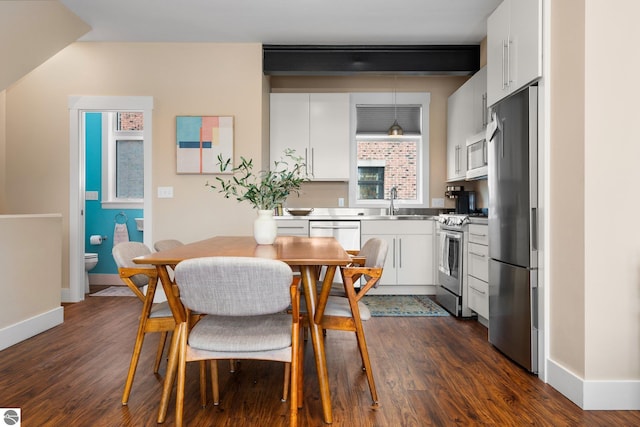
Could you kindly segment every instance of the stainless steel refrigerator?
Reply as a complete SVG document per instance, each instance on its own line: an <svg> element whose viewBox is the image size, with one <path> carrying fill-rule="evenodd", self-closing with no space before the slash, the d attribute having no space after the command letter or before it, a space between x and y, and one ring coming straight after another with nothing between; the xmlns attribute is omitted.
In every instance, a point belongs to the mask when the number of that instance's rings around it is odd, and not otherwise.
<svg viewBox="0 0 640 427"><path fill-rule="evenodd" d="M537 134L538 122L537 118L538 98L537 86L531 86L493 105L491 115L492 119L487 131L488 150L489 230L489 341L511 359L531 372L538 372L537 344L538 340L537 303L537 245L537 197Z"/></svg>

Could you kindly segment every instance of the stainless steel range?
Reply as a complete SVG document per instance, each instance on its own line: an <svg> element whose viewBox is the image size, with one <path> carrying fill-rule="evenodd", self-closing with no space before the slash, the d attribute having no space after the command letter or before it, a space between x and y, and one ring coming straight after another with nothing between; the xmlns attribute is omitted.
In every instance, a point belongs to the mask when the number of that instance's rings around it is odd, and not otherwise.
<svg viewBox="0 0 640 427"><path fill-rule="evenodd" d="M464 279L465 257L467 250L468 226L468 215L452 214L441 214L438 219L438 285L436 291L436 301L452 314L458 317L473 317L473 313L467 306L466 284Z"/></svg>

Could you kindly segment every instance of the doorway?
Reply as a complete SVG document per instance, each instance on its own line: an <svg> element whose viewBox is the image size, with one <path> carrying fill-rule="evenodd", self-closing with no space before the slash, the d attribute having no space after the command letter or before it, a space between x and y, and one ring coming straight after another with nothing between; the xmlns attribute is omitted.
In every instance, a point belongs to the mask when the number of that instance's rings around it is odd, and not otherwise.
<svg viewBox="0 0 640 427"><path fill-rule="evenodd" d="M137 97L97 96L70 96L68 100L70 120L70 183L69 238L69 289L62 289L62 302L75 302L82 301L85 295L84 276L85 230L85 192L86 188L85 175L85 114L93 112L108 112L137 111L143 113L144 122L143 129L144 177L144 200L143 205L145 229L142 241L151 248L152 236L151 177L152 173L152 120L153 98L147 96Z"/></svg>

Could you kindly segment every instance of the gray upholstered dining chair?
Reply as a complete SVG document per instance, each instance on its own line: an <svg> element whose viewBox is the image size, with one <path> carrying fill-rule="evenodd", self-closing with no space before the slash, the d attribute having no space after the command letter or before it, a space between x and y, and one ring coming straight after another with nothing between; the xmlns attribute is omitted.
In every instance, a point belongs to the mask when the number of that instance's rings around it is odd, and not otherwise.
<svg viewBox="0 0 640 427"><path fill-rule="evenodd" d="M370 319L371 315L369 309L361 300L371 288L378 286L383 270L388 250L388 242L378 238L371 238L365 242L360 251L352 256L352 263L339 269L344 283L339 283L340 289L335 283L319 295L317 307L325 306L321 323L322 329L338 330L355 332L364 370L366 374L374 407L378 407L378 397L372 370L362 322ZM356 291L354 285L362 276L366 282ZM306 314L306 308L302 303L301 311Z"/></svg>
<svg viewBox="0 0 640 427"><path fill-rule="evenodd" d="M192 328L186 322L180 325L176 411L176 425L181 426L183 422L184 392L186 377L186 362L210 360L213 392L215 402L219 393L218 388L217 359L250 359L280 361L290 364L290 426L297 426L297 411L302 402L302 354L300 342L300 321L298 287L300 279L294 278L291 268L281 261L257 258L229 257L209 257L184 260L176 266L175 277L181 300L188 312L195 311L205 314Z"/></svg>
<svg viewBox="0 0 640 427"><path fill-rule="evenodd" d="M166 239L164 240L160 240L155 242L154 245L154 249L158 252L170 249L184 245L184 243L179 240L173 239Z"/></svg>

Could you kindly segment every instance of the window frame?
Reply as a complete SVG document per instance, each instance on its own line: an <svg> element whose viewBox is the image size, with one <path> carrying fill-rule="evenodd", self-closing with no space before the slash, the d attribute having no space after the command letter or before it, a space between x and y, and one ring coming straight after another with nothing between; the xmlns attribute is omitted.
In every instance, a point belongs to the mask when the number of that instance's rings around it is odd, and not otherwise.
<svg viewBox="0 0 640 427"><path fill-rule="evenodd" d="M350 156L352 160L350 166L349 195L349 206L361 208L387 208L389 203L389 199L362 200L358 199L358 167L357 148L358 140L366 138L373 140L380 139L395 141L405 141L418 139L422 142L418 144L418 154L416 192L416 200L397 199L394 203L396 207L405 208L430 208L429 187L430 164L429 157L429 122L430 92L412 92L396 93L395 97L397 105L404 104L421 105L422 109L421 116L422 126L421 135L415 135L392 136L380 134L364 134L356 135L357 105L366 104L373 105L377 104L386 105L393 104L395 95L391 92L380 92L378 93L352 93L350 97Z"/></svg>
<svg viewBox="0 0 640 427"><path fill-rule="evenodd" d="M118 197L116 192L117 186L116 182L117 174L116 159L117 141L122 140L140 140L143 144L143 164L144 162L144 130L136 131L125 131L117 130L117 114L121 112L139 112L137 111L111 111L102 113L102 190L101 194L102 198L101 203L103 208L108 209L144 209L144 196L141 198L126 198Z"/></svg>

